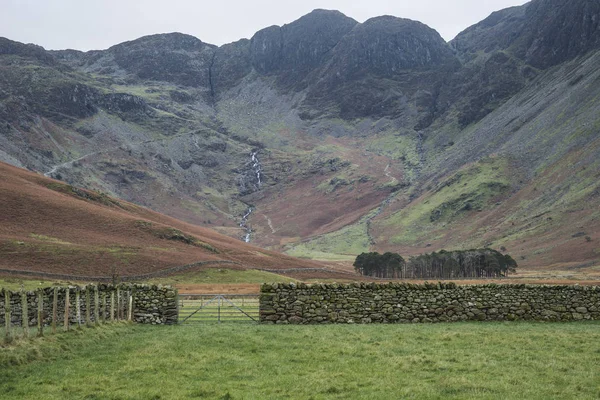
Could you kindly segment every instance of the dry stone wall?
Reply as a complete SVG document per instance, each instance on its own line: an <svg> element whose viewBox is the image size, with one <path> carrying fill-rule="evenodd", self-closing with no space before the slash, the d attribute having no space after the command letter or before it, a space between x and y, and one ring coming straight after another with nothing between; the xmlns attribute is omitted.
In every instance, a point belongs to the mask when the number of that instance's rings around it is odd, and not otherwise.
<svg viewBox="0 0 600 400"><path fill-rule="evenodd" d="M98 319L108 321L112 319L111 312L111 301L114 306L114 319L125 320L131 314L132 321L147 324L176 324L178 320L178 295L177 290L170 287L158 285L124 284L118 285L99 284L81 287L73 286L56 288L57 297L56 324L60 326L64 325L66 300L68 295L69 313L68 311L69 326L86 323L88 302L90 322L96 322L96 297L98 300ZM28 320L28 326L36 326L38 322L39 293L42 294L43 304L42 315L44 327L51 325L54 314L54 286L31 291L14 291L0 290L0 327L5 325L6 296L8 293L11 325L16 326L22 326L24 304L27 310Z"/></svg>
<svg viewBox="0 0 600 400"><path fill-rule="evenodd" d="M179 311L178 306L178 294L177 290L170 287L156 286L157 285L147 286L135 285L137 286L133 293L133 321L146 324L163 324L168 325L177 324Z"/></svg>
<svg viewBox="0 0 600 400"><path fill-rule="evenodd" d="M453 283L424 284L396 283L380 284L376 283L330 284L286 284L265 284L261 286L260 307L260 319L262 323L295 324L365 323L418 323L476 321L511 321L516 320L559 321L600 320L600 286L578 286L502 285L495 284L460 286Z"/></svg>

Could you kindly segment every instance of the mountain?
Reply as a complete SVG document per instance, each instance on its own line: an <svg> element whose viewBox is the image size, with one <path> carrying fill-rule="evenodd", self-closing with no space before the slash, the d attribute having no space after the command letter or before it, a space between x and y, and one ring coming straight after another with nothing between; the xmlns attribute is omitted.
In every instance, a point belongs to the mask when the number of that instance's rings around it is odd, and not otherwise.
<svg viewBox="0 0 600 400"><path fill-rule="evenodd" d="M364 250L393 250L408 255L437 250L488 246L508 251L523 267L577 271L600 264L599 184L600 158L600 5L594 0L535 0L525 5L498 11L446 43L436 31L418 22L386 15L360 23L336 11L316 10L290 24L265 28L249 39L217 47L180 33L147 36L100 51L50 51L0 38L0 160L57 178L69 184L100 191L239 239L249 237L253 244L303 257L347 261Z"/></svg>

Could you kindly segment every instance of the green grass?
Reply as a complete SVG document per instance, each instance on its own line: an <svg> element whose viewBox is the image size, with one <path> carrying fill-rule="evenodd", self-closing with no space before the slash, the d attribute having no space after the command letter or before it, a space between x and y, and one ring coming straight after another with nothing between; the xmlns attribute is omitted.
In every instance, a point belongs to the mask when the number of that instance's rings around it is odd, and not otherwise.
<svg viewBox="0 0 600 400"><path fill-rule="evenodd" d="M329 261L340 261L353 260L359 254L363 252L368 252L370 248L369 237L367 231L367 218L364 218L357 223L345 227L337 231L319 236L307 242L301 243L286 251L287 254L296 257L301 257Z"/></svg>
<svg viewBox="0 0 600 400"><path fill-rule="evenodd" d="M33 339L34 354L24 364L3 368L0 383L0 399L180 399L195 398L218 399L466 399L591 399L600 397L600 323L563 324L499 323L480 323L421 325L286 326L218 324L164 327L116 325L61 334L42 339ZM13 353L31 353L29 347L20 345Z"/></svg>
<svg viewBox="0 0 600 400"><path fill-rule="evenodd" d="M464 168L429 191L422 201L416 201L392 215L386 220L380 223L387 227L392 226L400 233L392 237L391 242L395 244L413 244L417 242L429 241L433 230L440 228L443 224L466 221L479 209L484 209L490 206L489 203L497 197L506 193L510 185L507 159L497 158L488 158ZM470 203L470 210L465 209L466 203ZM432 222L432 215L436 215L436 220Z"/></svg>
<svg viewBox="0 0 600 400"><path fill-rule="evenodd" d="M296 282L296 280L272 273L255 270L238 270L217 268L212 268L196 272L192 272L161 278L151 279L149 283L174 285L175 284L231 284L246 283L283 282Z"/></svg>
<svg viewBox="0 0 600 400"><path fill-rule="evenodd" d="M356 256L348 255L338 254L327 252L319 251L321 250L310 249L303 245L299 245L285 252L287 254L294 257L314 260L323 261L351 261L355 260Z"/></svg>
<svg viewBox="0 0 600 400"><path fill-rule="evenodd" d="M394 160L402 160L404 167L404 172L408 180L412 180L415 174L414 170L420 163L420 157L417 148L417 138L409 133L392 131L386 131L375 136L371 136L364 144L366 150L379 155L384 155Z"/></svg>
<svg viewBox="0 0 600 400"><path fill-rule="evenodd" d="M273 273L255 270L238 270L218 268L213 268L195 272L189 272L167 277L151 279L146 283L155 284L171 285L180 284L238 284L242 283L253 284L260 284L266 282L298 282L294 279ZM22 289L32 290L54 286L63 286L69 283L62 281L54 281L34 279L14 278L2 278L0 281L0 289L4 288L15 291ZM69 284L77 284L82 285L82 283L71 283Z"/></svg>

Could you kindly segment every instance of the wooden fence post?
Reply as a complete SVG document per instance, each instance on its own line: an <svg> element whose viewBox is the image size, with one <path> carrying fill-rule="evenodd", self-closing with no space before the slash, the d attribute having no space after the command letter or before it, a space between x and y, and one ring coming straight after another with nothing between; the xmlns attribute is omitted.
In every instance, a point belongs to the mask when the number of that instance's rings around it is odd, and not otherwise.
<svg viewBox="0 0 600 400"><path fill-rule="evenodd" d="M81 312L80 293L80 289L78 286L75 290L75 298L76 316L77 324L78 328L81 328Z"/></svg>
<svg viewBox="0 0 600 400"><path fill-rule="evenodd" d="M95 324L99 326L99 312L100 308L99 301L99 294L98 287L96 284L94 287L94 306L95 304L94 312L94 316Z"/></svg>
<svg viewBox="0 0 600 400"><path fill-rule="evenodd" d="M57 329L58 311L58 287L54 287L53 290L53 305L52 326L52 333L55 334Z"/></svg>
<svg viewBox="0 0 600 400"><path fill-rule="evenodd" d="M130 323L132 321L133 307L133 292L131 291L129 292L128 301L127 319Z"/></svg>
<svg viewBox="0 0 600 400"><path fill-rule="evenodd" d="M43 316L43 292L41 288L38 292L38 337L42 337L43 335L43 329L44 325Z"/></svg>
<svg viewBox="0 0 600 400"><path fill-rule="evenodd" d="M113 290L111 291L110 304L110 321L113 322L114 322L115 318L115 291Z"/></svg>
<svg viewBox="0 0 600 400"><path fill-rule="evenodd" d="M106 293L102 293L102 307L101 322L104 323L106 322L106 318L107 302L107 298Z"/></svg>
<svg viewBox="0 0 600 400"><path fill-rule="evenodd" d="M87 285L86 288L86 324L89 328L91 325L91 312L90 307L91 309L90 289L89 285Z"/></svg>
<svg viewBox="0 0 600 400"><path fill-rule="evenodd" d="M117 321L120 321L122 318L122 299L121 292L119 287L117 287L116 294L116 317Z"/></svg>
<svg viewBox="0 0 600 400"><path fill-rule="evenodd" d="M67 331L69 330L69 316L70 296L70 290L68 286L66 289L65 297L64 318L64 330Z"/></svg>
<svg viewBox="0 0 600 400"><path fill-rule="evenodd" d="M4 291L5 303L5 339L7 343L11 342L12 338L11 333L11 318L10 297L10 293L9 291L5 289Z"/></svg>
<svg viewBox="0 0 600 400"><path fill-rule="evenodd" d="M25 338L29 337L29 320L28 309L27 292L23 291L21 293L22 315L22 320L23 334Z"/></svg>

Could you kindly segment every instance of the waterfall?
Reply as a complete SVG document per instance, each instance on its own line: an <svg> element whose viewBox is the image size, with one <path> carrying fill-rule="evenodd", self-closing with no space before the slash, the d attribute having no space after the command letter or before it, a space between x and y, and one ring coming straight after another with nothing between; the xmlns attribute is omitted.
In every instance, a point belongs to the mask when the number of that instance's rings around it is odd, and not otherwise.
<svg viewBox="0 0 600 400"><path fill-rule="evenodd" d="M249 244L252 231L250 227L247 225L248 221L248 219L254 210L250 207L247 211L242 218L242 219L239 226L244 229L246 233L245 234L242 239L247 243Z"/></svg>
<svg viewBox="0 0 600 400"><path fill-rule="evenodd" d="M254 151L254 150L250 152L251 159L250 163L245 165L250 165L251 170L253 175L256 179L255 184L255 189L260 190L262 183L262 167L258 158L258 150ZM245 243L250 243L251 238L252 230L248 225L248 221L254 210L250 206L242 217L239 226L246 231L242 239Z"/></svg>
<svg viewBox="0 0 600 400"><path fill-rule="evenodd" d="M251 159L252 167L256 176L257 180L257 185L259 189L262 183L261 179L261 175L262 169L259 161L257 157L258 152L256 151L255 151L251 153Z"/></svg>

